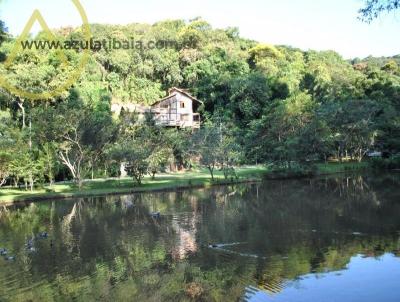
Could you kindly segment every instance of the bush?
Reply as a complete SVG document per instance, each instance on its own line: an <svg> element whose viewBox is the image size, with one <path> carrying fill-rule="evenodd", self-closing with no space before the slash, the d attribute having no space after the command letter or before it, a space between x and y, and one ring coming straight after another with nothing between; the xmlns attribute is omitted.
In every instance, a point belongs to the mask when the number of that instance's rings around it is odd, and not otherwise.
<svg viewBox="0 0 400 302"><path fill-rule="evenodd" d="M400 169L400 155L395 155L395 156L388 158L373 158L370 160L370 164L373 169L381 170L385 170Z"/></svg>
<svg viewBox="0 0 400 302"><path fill-rule="evenodd" d="M271 172L266 175L267 178L274 179L297 178L307 177L311 177L315 175L317 170L315 165L298 163L296 161L295 163L291 162L290 167L287 165L282 165L282 163L273 163L270 167Z"/></svg>
<svg viewBox="0 0 400 302"><path fill-rule="evenodd" d="M229 179L230 178L233 183L233 179L237 179L236 180L239 178L237 174L235 169L232 167L225 167L222 169L224 176L225 179Z"/></svg>

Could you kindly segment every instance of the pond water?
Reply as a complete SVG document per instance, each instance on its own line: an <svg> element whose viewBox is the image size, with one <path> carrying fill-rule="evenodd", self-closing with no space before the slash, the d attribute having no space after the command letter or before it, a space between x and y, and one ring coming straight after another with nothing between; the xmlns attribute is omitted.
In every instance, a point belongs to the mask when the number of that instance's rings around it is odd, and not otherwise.
<svg viewBox="0 0 400 302"><path fill-rule="evenodd" d="M326 301L400 301L400 174L382 175L339 175L309 180L267 181L260 183L183 191L43 202L15 206L1 211L0 224L0 248L6 249L7 255L0 256L0 301ZM151 214L159 211L160 217Z"/></svg>

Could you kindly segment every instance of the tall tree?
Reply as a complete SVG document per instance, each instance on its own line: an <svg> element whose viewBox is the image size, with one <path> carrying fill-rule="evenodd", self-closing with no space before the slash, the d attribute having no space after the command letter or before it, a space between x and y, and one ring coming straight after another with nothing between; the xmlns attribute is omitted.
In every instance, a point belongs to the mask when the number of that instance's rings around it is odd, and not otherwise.
<svg viewBox="0 0 400 302"><path fill-rule="evenodd" d="M36 119L35 123L37 138L43 145L45 142L54 141L57 145L57 155L62 164L68 169L76 182L81 187L83 179L94 166L101 157L108 143L112 142L114 135L114 126L110 110L110 105L107 99L99 102L95 107L90 104L85 104L78 94L75 90L71 90L70 95L65 101L54 107L50 107L42 109L36 112Z"/></svg>

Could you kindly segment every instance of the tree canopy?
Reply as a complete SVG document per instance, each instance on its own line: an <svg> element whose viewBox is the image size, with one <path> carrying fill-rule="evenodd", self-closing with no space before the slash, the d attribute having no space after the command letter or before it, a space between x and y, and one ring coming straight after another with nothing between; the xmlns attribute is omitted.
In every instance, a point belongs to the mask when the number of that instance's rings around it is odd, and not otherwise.
<svg viewBox="0 0 400 302"><path fill-rule="evenodd" d="M364 21L369 23L371 22L384 12L389 12L400 9L400 1L398 0L366 0L365 2L365 6L361 9L359 11L360 15L360 19Z"/></svg>
<svg viewBox="0 0 400 302"><path fill-rule="evenodd" d="M394 157L400 150L400 56L346 60L334 51L305 51L288 46L264 44L242 38L236 28L216 29L200 18L192 20L167 20L152 24L107 25L91 24L91 31L95 40L131 39L142 42L141 47L126 49L101 48L93 51L83 73L72 88L53 98L33 101L4 90L0 91L0 116L5 120L0 129L0 144L9 146L2 148L1 163L3 179L7 178L8 184L26 181L32 184L57 179L73 179L79 183L87 176L117 176L120 162L127 163L126 167L139 184L145 173L155 174L173 168L189 168L200 164L210 169L228 167L242 163L266 163L286 167L332 158L362 160L369 151L378 150ZM200 107L204 129L198 133L157 127L125 112L117 116L111 110L113 103L149 105L166 95L167 91L174 86L187 89L205 104ZM59 62L57 54L51 51L33 49L20 52L12 66L0 65L0 70L7 73L14 86L33 92L56 86L71 72L80 55L79 50L67 50L65 55L72 66L66 67ZM83 39L79 29L65 28L56 31L58 40ZM0 47L0 53L8 56L16 40L6 34ZM25 174L22 162L35 163L35 167L25 166L36 173ZM163 42L163 48L149 48L149 42ZM377 1L371 1L369 11L377 7ZM33 40L45 39L40 32ZM204 144L193 150L202 140Z"/></svg>

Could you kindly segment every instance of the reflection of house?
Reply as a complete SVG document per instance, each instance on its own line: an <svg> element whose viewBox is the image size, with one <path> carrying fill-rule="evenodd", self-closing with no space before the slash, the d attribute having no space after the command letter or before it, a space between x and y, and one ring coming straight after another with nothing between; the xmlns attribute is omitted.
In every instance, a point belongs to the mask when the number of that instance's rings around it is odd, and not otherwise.
<svg viewBox="0 0 400 302"><path fill-rule="evenodd" d="M197 225L200 217L200 213L198 211L198 202L197 197L191 196L189 200L191 205L192 211L190 214L181 215L173 217L172 223L172 227L177 235L178 235L176 245L172 251L172 255L173 259L178 260L184 259L189 255L198 252L198 247L196 239L197 229Z"/></svg>
<svg viewBox="0 0 400 302"><path fill-rule="evenodd" d="M170 88L168 96L160 100L148 107L140 105L130 104L112 104L112 111L118 114L121 112L122 108L130 112L135 112L142 117L147 113L151 113L154 117L156 124L167 127L190 128L200 128L200 116L197 111L202 102L196 99L185 90L176 88Z"/></svg>

